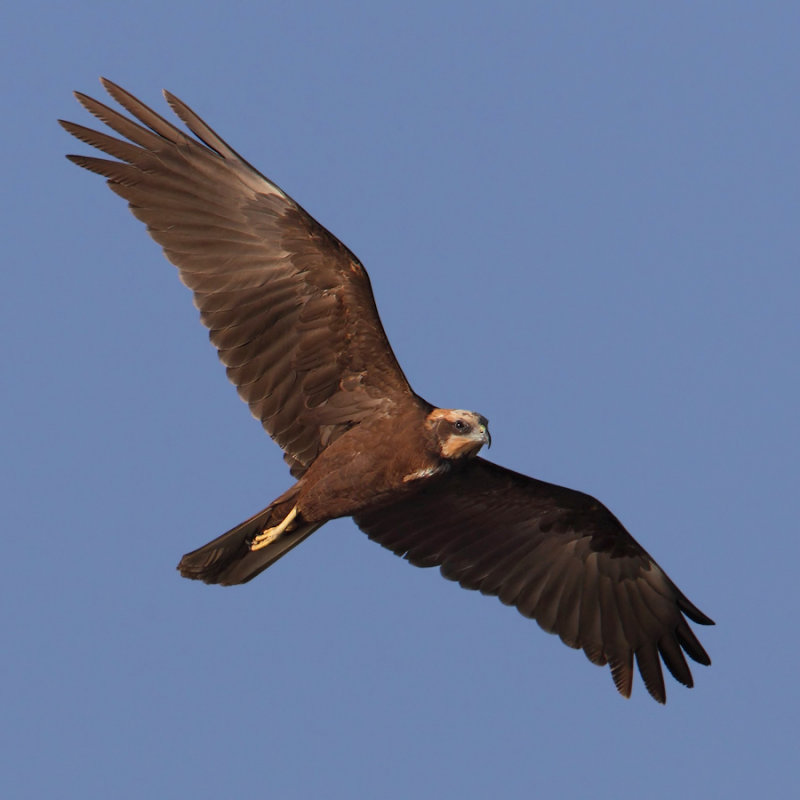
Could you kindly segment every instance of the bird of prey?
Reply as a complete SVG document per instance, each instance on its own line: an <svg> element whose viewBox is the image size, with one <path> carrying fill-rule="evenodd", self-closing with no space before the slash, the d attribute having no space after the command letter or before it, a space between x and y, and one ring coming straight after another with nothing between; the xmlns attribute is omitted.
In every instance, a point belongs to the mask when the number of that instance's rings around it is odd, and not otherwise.
<svg viewBox="0 0 800 800"><path fill-rule="evenodd" d="M649 694L662 704L666 698L661 661L682 685L694 685L684 652L701 665L711 661L687 622L714 624L679 589L606 507L589 495L512 472L476 455L490 440L487 418L471 411L437 408L412 391L382 328L366 270L352 252L281 189L242 158L181 100L165 91L169 106L194 136L189 135L110 81L102 80L104 88L134 119L78 92L78 102L122 138L61 120L65 130L114 159L68 155L75 164L106 177L110 189L125 199L190 288L201 317L238 393L280 448L296 482L266 508L218 538L181 558L178 568L183 576L226 586L249 581L331 519L350 516L369 537L419 567L439 566L445 577L511 605L599 665L609 665L617 690L626 697L631 694L634 658Z"/></svg>

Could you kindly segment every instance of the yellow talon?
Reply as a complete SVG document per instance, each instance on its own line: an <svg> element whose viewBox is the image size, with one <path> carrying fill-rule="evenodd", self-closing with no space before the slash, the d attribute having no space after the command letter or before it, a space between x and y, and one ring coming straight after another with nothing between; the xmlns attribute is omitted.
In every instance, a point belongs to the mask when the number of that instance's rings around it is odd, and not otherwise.
<svg viewBox="0 0 800 800"><path fill-rule="evenodd" d="M295 506L280 524L271 528L266 529L256 536L255 536L250 544L250 551L256 551L262 549L271 543L287 530L297 515L297 507Z"/></svg>

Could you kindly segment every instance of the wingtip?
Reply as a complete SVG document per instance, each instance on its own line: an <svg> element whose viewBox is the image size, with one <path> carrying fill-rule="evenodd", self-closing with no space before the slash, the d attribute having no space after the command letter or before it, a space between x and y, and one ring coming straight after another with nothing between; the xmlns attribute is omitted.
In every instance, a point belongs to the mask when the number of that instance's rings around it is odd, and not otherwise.
<svg viewBox="0 0 800 800"><path fill-rule="evenodd" d="M658 683L650 685L645 681L645 687L650 697L661 705L666 705L667 696L666 695L666 689L664 684L659 685Z"/></svg>
<svg viewBox="0 0 800 800"><path fill-rule="evenodd" d="M181 116L180 109L186 106L183 102L167 89L162 89L162 94L165 100L174 113L183 119Z"/></svg>
<svg viewBox="0 0 800 800"><path fill-rule="evenodd" d="M697 624L712 626L716 625L715 621L706 615L682 594L678 598L678 603L681 610L692 621Z"/></svg>

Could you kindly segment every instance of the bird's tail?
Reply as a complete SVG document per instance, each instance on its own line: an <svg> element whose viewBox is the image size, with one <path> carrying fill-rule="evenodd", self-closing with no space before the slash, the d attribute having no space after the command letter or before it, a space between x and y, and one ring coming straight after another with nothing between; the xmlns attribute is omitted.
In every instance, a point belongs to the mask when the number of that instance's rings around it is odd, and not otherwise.
<svg viewBox="0 0 800 800"><path fill-rule="evenodd" d="M271 505L202 547L183 556L178 566L182 576L203 581L210 584L233 585L245 583L253 578L309 536L320 527L321 523L310 524L302 522L280 534L271 542L260 549L251 550L250 543L267 528L280 524L292 507L280 498Z"/></svg>

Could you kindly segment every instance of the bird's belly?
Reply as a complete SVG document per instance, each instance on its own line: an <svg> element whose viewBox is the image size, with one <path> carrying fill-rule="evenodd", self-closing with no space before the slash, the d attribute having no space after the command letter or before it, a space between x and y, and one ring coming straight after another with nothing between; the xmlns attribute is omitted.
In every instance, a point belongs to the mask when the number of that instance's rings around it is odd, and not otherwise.
<svg viewBox="0 0 800 800"><path fill-rule="evenodd" d="M315 463L303 479L297 506L304 520L314 523L345 516L350 516L396 500L403 495L416 490L420 481L433 476L446 467L440 464L426 464L417 458L405 463L403 459L386 459L360 453L350 453L346 459L325 459L325 463Z"/></svg>

